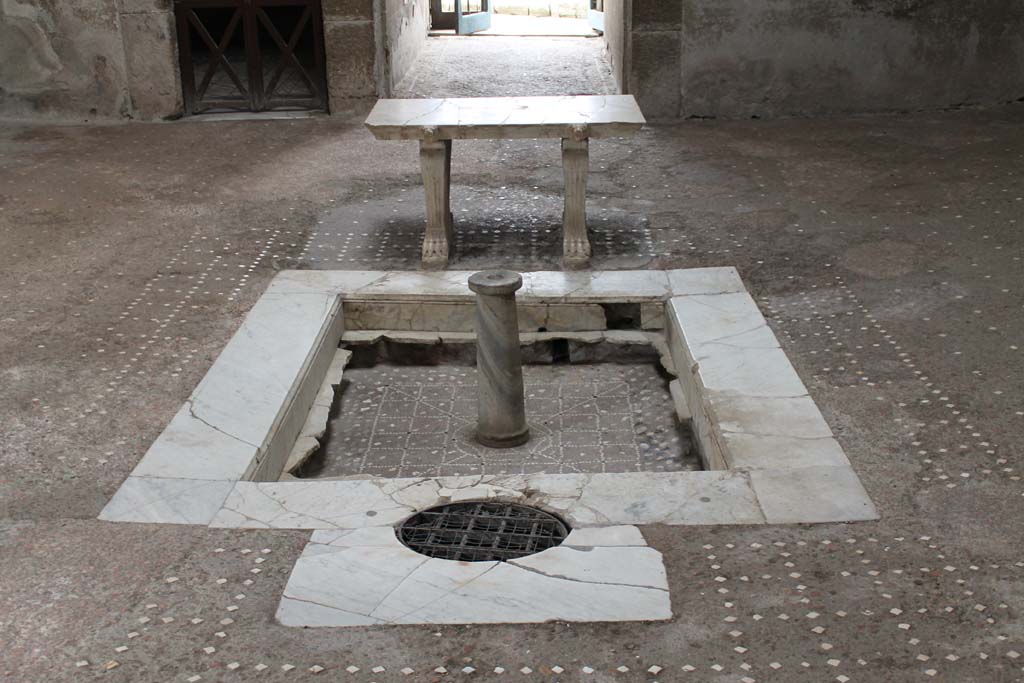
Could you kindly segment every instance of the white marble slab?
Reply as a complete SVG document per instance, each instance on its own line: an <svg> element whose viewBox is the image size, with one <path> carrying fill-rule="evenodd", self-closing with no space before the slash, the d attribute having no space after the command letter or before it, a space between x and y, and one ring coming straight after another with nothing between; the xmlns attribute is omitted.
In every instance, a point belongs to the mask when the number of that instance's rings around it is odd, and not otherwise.
<svg viewBox="0 0 1024 683"><path fill-rule="evenodd" d="M586 545L564 545L508 562L460 562L425 557L401 545L392 528L367 529L345 532L316 531L290 575L275 618L286 626L312 627L393 624L441 624L617 621L660 620L672 618L666 572L659 552L648 547L636 527L589 528L575 539L583 539Z"/></svg>
<svg viewBox="0 0 1024 683"><path fill-rule="evenodd" d="M343 481L304 480L276 482L237 482L211 524L215 527L248 528L345 529L391 525L402 520L417 510L435 504L439 500L437 492L441 485L437 480L383 479L359 479Z"/></svg>
<svg viewBox="0 0 1024 683"><path fill-rule="evenodd" d="M327 336L341 338L338 296L327 292L303 293L267 295L259 300L186 403L150 448L132 473L136 477L238 480L266 453L277 426L283 419L311 361L317 355ZM331 327L337 327L336 334L328 334Z"/></svg>
<svg viewBox="0 0 1024 683"><path fill-rule="evenodd" d="M672 296L683 296L701 294L746 293L746 288L736 269L732 267L709 267L701 268L669 270L667 274L671 289Z"/></svg>
<svg viewBox="0 0 1024 683"><path fill-rule="evenodd" d="M752 436L775 437L782 436L795 439L813 440L833 437L832 431L810 396L768 398L745 396L725 395L714 392L706 392L706 405L713 414L718 430L727 434L744 434Z"/></svg>
<svg viewBox="0 0 1024 683"><path fill-rule="evenodd" d="M619 137L634 134L646 123L633 95L568 95L562 96L421 99L379 99L364 124L379 139L477 139L605 137Z"/></svg>
<svg viewBox="0 0 1024 683"><path fill-rule="evenodd" d="M843 522L878 520L878 513L854 470L849 467L822 466L779 469L750 470L750 477L764 512L767 524Z"/></svg>
<svg viewBox="0 0 1024 683"><path fill-rule="evenodd" d="M329 293L337 295L342 292L355 292L366 288L375 282L389 279L396 273L392 271L331 270L286 270L278 273L267 288L265 295L303 293Z"/></svg>
<svg viewBox="0 0 1024 683"><path fill-rule="evenodd" d="M596 546L610 547L615 546L647 546L646 542L640 530L636 526L622 525L592 528L573 528L563 543L567 547L586 548Z"/></svg>
<svg viewBox="0 0 1024 683"><path fill-rule="evenodd" d="M100 513L99 518L104 521L208 525L221 507L232 486L232 482L215 480L195 480L129 476Z"/></svg>
<svg viewBox="0 0 1024 683"><path fill-rule="evenodd" d="M763 516L745 473L737 471L694 472L590 474L553 474L393 479L319 480L237 483L211 524L215 527L345 529L392 525L416 511L448 502L495 499L524 502L545 507L567 520L573 528L627 524L763 524Z"/></svg>
<svg viewBox="0 0 1024 683"><path fill-rule="evenodd" d="M279 272L268 289L268 294L309 293L327 293L339 295L347 301L473 302L474 296L468 287L468 278L476 271L332 271L300 270ZM680 271L625 270L621 271L539 271L522 273L524 286L517 294L517 301L535 303L655 302L664 301L671 293L668 273ZM733 269L705 269L711 271Z"/></svg>
<svg viewBox="0 0 1024 683"><path fill-rule="evenodd" d="M667 304L667 336L671 355L679 373L678 383L692 414L691 425L706 465L748 474L766 523L804 523L877 519L877 513L841 447L750 295L739 289L743 283L722 269L715 269L706 286L701 273L682 271L669 272L674 294Z"/></svg>
<svg viewBox="0 0 1024 683"><path fill-rule="evenodd" d="M524 282L523 288L517 296L527 300L533 299L549 302L564 301L585 302L639 302L664 300L669 293L668 280L664 271L644 270L623 271L544 271L523 274Z"/></svg>
<svg viewBox="0 0 1024 683"><path fill-rule="evenodd" d="M764 519L745 473L726 471L704 471L700 472L648 472L592 475L576 498L556 498L549 494L545 500L547 505L572 521L573 525L654 524L682 525L761 524ZM557 483L553 478L573 475L540 475L530 482L540 491L557 491Z"/></svg>
<svg viewBox="0 0 1024 683"><path fill-rule="evenodd" d="M241 477L260 450L260 443L251 443L224 432L192 415L190 402L186 402L157 439L147 451L132 473L132 477L172 478L194 480L216 480L231 481Z"/></svg>
<svg viewBox="0 0 1024 683"><path fill-rule="evenodd" d="M338 299L329 293L262 296L215 362L216 371L207 373L194 392L191 399L193 415L222 431L243 440L260 445L268 438L270 427L281 412L282 406L300 379L302 370L317 350L317 343L324 330L338 314Z"/></svg>
<svg viewBox="0 0 1024 683"><path fill-rule="evenodd" d="M646 554L658 555L656 550L634 546L620 546L606 547L596 544L584 549L560 546L541 553L509 561L510 564L532 570L548 576L568 579L581 582L616 585L626 585L667 589L667 582L664 568L659 557L653 561L643 561Z"/></svg>
<svg viewBox="0 0 1024 683"><path fill-rule="evenodd" d="M725 433L719 437L726 468L743 470L766 469L781 470L812 466L835 466L849 467L850 463L839 443L833 437L806 439L794 437L732 433Z"/></svg>
<svg viewBox="0 0 1024 683"><path fill-rule="evenodd" d="M779 348L778 342L755 303L747 293L699 294L672 297L669 304L673 309L687 343L697 358L717 350L713 348L702 349L706 345L748 349L759 348Z"/></svg>

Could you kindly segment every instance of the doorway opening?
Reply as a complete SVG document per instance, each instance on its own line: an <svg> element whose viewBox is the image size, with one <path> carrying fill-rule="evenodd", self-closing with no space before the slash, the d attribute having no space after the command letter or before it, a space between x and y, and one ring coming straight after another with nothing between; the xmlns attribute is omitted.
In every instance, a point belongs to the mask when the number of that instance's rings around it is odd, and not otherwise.
<svg viewBox="0 0 1024 683"><path fill-rule="evenodd" d="M592 0L422 0L428 12L429 30L418 38L406 31L387 35L392 64L390 97L413 98L592 95L619 94L611 66L605 39L592 25L590 16Z"/></svg>
<svg viewBox="0 0 1024 683"><path fill-rule="evenodd" d="M473 35L478 36L529 36L596 37L603 31L603 0L430 0L431 36ZM601 12L595 14L594 3L601 5Z"/></svg>
<svg viewBox="0 0 1024 683"><path fill-rule="evenodd" d="M185 114L194 114L230 111L327 110L327 95L321 0L177 0L174 4Z"/></svg>

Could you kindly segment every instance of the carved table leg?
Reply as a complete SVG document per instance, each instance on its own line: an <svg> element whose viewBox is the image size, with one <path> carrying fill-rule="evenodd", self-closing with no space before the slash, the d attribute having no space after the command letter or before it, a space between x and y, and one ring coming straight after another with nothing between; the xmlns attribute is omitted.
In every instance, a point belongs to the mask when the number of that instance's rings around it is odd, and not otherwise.
<svg viewBox="0 0 1024 683"><path fill-rule="evenodd" d="M422 140L420 144L420 161L426 197L427 225L422 250L423 267L428 268L442 268L447 267L450 245L453 240L453 222L450 210L450 182L451 140L432 141Z"/></svg>
<svg viewBox="0 0 1024 683"><path fill-rule="evenodd" d="M562 149L565 190L563 221L563 264L565 268L582 268L588 265L591 254L591 248L587 235L585 202L587 178L589 165L589 139L576 140L565 138L562 142Z"/></svg>

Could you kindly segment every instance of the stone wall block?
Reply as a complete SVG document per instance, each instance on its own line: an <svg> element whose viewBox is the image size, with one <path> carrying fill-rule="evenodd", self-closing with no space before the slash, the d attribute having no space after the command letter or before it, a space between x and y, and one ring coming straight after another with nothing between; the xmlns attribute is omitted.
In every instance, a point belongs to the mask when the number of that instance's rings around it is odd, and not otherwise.
<svg viewBox="0 0 1024 683"><path fill-rule="evenodd" d="M172 0L119 0L119 10L122 15L129 14L157 12L173 12L173 4Z"/></svg>
<svg viewBox="0 0 1024 683"><path fill-rule="evenodd" d="M374 24L372 20L348 21L331 21L325 21L324 30L329 98L332 113L347 111L361 111L368 100L371 104L376 95L375 66L375 45Z"/></svg>
<svg viewBox="0 0 1024 683"><path fill-rule="evenodd" d="M322 11L325 21L337 21L344 20L348 21L359 20L372 20L374 16L373 0L322 0ZM397 0L399 4L403 0Z"/></svg>
<svg viewBox="0 0 1024 683"><path fill-rule="evenodd" d="M182 111L182 101L180 77L177 59L175 29L173 15L168 12L122 14L121 23L124 40L128 75L128 84L134 117L152 120Z"/></svg>

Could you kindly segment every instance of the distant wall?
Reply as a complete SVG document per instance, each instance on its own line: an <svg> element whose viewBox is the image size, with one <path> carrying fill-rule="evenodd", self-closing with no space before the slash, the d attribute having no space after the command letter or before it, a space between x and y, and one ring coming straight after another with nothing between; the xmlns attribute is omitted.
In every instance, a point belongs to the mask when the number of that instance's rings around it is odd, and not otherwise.
<svg viewBox="0 0 1024 683"><path fill-rule="evenodd" d="M494 12L498 14L526 15L544 17L552 16L557 17L586 18L589 4L586 0L493 0Z"/></svg>
<svg viewBox="0 0 1024 683"><path fill-rule="evenodd" d="M631 0L606 0L606 8L612 3L626 3L626 7L631 7L631 20L629 26L626 62L628 72L624 75L626 92L635 94L645 116L650 119L676 119L679 115L681 91L680 80L681 24L682 16L681 0Z"/></svg>
<svg viewBox="0 0 1024 683"><path fill-rule="evenodd" d="M169 0L0 0L0 116L30 116L45 115L82 118L136 117L153 118L180 110L180 92Z"/></svg>
<svg viewBox="0 0 1024 683"><path fill-rule="evenodd" d="M694 116L735 117L826 114L936 108L953 105L998 103L1024 98L1024 3L1020 0L660 0L656 2L633 1L633 56L629 85L650 117L671 118Z"/></svg>
<svg viewBox="0 0 1024 683"><path fill-rule="evenodd" d="M995 103L1024 97L1024 2L1017 0L771 0L762 3L745 0L683 0L682 9L681 114L739 116L897 110L938 107L968 103Z"/></svg>
<svg viewBox="0 0 1024 683"><path fill-rule="evenodd" d="M626 78L629 72L626 62L630 54L630 38L632 22L631 0L606 0L605 6L604 39L606 46L608 59L617 85L620 91L629 92Z"/></svg>
<svg viewBox="0 0 1024 683"><path fill-rule="evenodd" d="M429 0L388 0L386 11L386 39L390 69L388 76L389 88L394 87L406 76L426 42L430 22L429 9Z"/></svg>
<svg viewBox="0 0 1024 683"><path fill-rule="evenodd" d="M963 104L994 104L1024 98L1024 0L606 0L605 38L616 78L624 91L635 94L648 118L667 120L697 116L732 118L928 109ZM180 113L182 108L171 0L0 0L0 116L40 116L155 119ZM429 16L427 0L322 0L331 113L355 119L408 73L425 40Z"/></svg>

